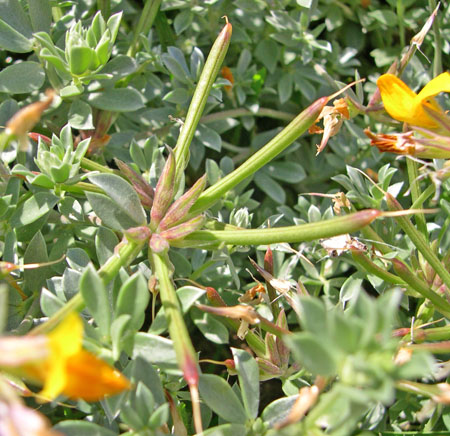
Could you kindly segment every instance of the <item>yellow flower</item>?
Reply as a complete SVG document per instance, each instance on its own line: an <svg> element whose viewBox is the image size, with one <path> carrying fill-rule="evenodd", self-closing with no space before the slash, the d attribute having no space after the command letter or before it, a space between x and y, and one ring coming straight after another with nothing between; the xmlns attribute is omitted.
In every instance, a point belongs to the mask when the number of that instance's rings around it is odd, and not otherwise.
<svg viewBox="0 0 450 436"><path fill-rule="evenodd" d="M402 81L397 77L391 74L384 74L378 79L377 83L385 109L392 118L415 126L432 129L439 128L439 124L429 113L429 111L435 111L441 116L445 113L433 97L442 92L450 92L450 73L446 72L441 74L432 80L417 94L413 91Z"/></svg>
<svg viewBox="0 0 450 436"><path fill-rule="evenodd" d="M113 395L130 388L130 382L118 371L91 353L82 348L83 325L79 315L72 313L55 329L46 336L15 338L13 345L10 338L0 339L0 350L5 347L2 342L15 349L20 355L20 349L25 347L27 350L24 355L28 354L31 358L15 362L7 362L0 357L0 365L11 372L15 372L43 385L40 395L43 399L50 400L62 394L72 399L83 399L87 401L98 401L108 395ZM31 350L33 343L41 349L42 355Z"/></svg>

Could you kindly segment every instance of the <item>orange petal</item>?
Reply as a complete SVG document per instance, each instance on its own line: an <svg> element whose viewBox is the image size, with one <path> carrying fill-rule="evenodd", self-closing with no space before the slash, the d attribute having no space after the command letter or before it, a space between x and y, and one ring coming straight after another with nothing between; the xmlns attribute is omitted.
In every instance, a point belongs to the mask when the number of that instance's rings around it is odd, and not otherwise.
<svg viewBox="0 0 450 436"><path fill-rule="evenodd" d="M82 350L66 361L66 383L63 389L63 394L73 399L83 399L87 401L98 401L109 395L113 395L130 388L130 381L117 370L87 351Z"/></svg>

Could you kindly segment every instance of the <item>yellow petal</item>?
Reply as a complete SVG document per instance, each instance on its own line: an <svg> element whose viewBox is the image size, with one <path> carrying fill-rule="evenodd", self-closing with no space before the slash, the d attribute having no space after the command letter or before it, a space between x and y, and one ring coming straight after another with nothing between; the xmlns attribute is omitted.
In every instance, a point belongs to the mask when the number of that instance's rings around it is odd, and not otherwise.
<svg viewBox="0 0 450 436"><path fill-rule="evenodd" d="M83 327L82 322L78 314L71 312L59 326L48 335L50 351L50 354L45 365L46 367L46 375L44 383L44 387L40 394L45 398L52 399L58 396L63 390L67 382L67 375L66 366L68 361L81 350L82 345Z"/></svg>
<svg viewBox="0 0 450 436"><path fill-rule="evenodd" d="M446 72L439 75L433 79L419 92L418 96L422 101L434 96L442 92L450 92L450 73Z"/></svg>
<svg viewBox="0 0 450 436"><path fill-rule="evenodd" d="M440 126L424 109L424 105L437 112L443 113L442 109L432 97L443 91L447 92L450 88L450 75L445 72L431 81L421 90L419 94L415 94L405 83L395 76L391 74L382 75L378 80L377 84L380 90L381 96L386 110L392 118L416 126L433 129Z"/></svg>
<svg viewBox="0 0 450 436"><path fill-rule="evenodd" d="M83 399L87 401L98 401L108 395L113 395L130 388L130 382L117 370L87 351L82 350L67 361L65 370L67 375L63 393L70 398L75 399Z"/></svg>
<svg viewBox="0 0 450 436"><path fill-rule="evenodd" d="M384 74L378 79L377 83L385 109L389 114L393 118L400 121L411 123L414 112L414 107L417 103L416 98L416 94L402 81L397 77L391 74Z"/></svg>

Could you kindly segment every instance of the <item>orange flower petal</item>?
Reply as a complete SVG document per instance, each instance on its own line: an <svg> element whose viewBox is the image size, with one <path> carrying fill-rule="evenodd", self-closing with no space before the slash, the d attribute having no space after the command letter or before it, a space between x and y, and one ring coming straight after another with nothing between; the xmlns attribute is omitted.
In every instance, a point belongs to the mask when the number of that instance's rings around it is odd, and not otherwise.
<svg viewBox="0 0 450 436"><path fill-rule="evenodd" d="M82 350L66 361L66 382L62 393L72 399L83 399L87 401L98 401L109 395L113 395L130 388L130 381L117 370L87 351Z"/></svg>

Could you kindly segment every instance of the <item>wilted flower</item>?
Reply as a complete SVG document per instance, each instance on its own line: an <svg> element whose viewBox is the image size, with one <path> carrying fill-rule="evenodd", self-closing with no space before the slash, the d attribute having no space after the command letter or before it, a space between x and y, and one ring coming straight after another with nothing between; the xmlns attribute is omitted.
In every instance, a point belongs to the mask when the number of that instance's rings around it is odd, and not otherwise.
<svg viewBox="0 0 450 436"><path fill-rule="evenodd" d="M6 371L18 374L29 380L44 385L39 395L48 401L62 394L72 399L83 399L87 401L98 401L106 396L115 394L130 387L129 381L118 371L91 353L82 348L83 325L78 314L72 313L55 329L49 335L0 338L0 367Z"/></svg>
<svg viewBox="0 0 450 436"><path fill-rule="evenodd" d="M332 106L325 106L316 121L316 123L309 128L309 133L323 133L321 144L317 146L317 154L319 154L325 147L330 137L336 135L339 131L345 118L349 120L350 116L346 99L342 98L334 101ZM323 118L323 130L315 124Z"/></svg>
<svg viewBox="0 0 450 436"><path fill-rule="evenodd" d="M431 129L437 129L440 125L435 118L431 116L430 111L436 112L441 116L445 114L443 110L433 97L442 92L450 92L450 73L445 72L433 79L417 94L413 91L401 80L393 74L384 74L378 79L377 83L385 109L392 118L415 126Z"/></svg>
<svg viewBox="0 0 450 436"><path fill-rule="evenodd" d="M371 140L371 145L376 147L382 152L389 152L402 155L414 156L420 158L441 158L446 159L450 158L450 142L448 138L443 136L438 135L428 132L433 135L426 138L414 136L414 132L410 131L403 133L381 134L374 134L368 128L363 131Z"/></svg>

